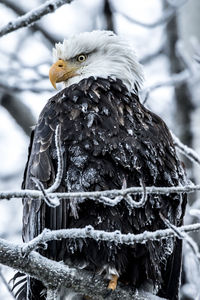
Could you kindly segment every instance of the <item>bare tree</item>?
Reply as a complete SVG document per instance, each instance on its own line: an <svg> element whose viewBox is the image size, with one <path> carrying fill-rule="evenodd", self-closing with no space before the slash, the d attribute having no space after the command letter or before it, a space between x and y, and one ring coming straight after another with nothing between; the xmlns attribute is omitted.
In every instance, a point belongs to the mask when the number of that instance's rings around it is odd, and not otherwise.
<svg viewBox="0 0 200 300"><path fill-rule="evenodd" d="M190 91L189 83L186 81L181 83L174 88L176 105L176 125L179 130L178 134L183 143L187 144L191 148L193 145L192 120L192 115L194 108L192 98L192 94ZM169 61L171 74L177 74L182 72L185 68L184 62L180 54L178 53L177 44L179 40L179 33L177 17L175 14L171 19L166 25L167 40L166 41L166 51L169 58ZM191 163L187 160L184 160L188 168L192 169ZM168 2L164 2L165 9L169 9L171 6ZM191 174L193 173L191 170ZM191 177L193 178L193 174Z"/></svg>

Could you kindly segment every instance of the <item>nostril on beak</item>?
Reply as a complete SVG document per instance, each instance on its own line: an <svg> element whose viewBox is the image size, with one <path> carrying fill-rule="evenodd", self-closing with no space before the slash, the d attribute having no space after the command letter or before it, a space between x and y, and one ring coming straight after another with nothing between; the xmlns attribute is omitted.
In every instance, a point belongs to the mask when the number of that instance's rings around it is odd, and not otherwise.
<svg viewBox="0 0 200 300"><path fill-rule="evenodd" d="M61 64L59 64L58 67L63 67L63 65Z"/></svg>

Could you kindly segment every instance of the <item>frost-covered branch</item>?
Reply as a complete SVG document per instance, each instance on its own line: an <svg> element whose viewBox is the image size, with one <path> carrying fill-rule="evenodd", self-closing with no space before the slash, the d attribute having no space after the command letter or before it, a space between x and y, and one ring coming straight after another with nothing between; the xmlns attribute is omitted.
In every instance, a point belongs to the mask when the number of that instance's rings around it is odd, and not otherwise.
<svg viewBox="0 0 200 300"><path fill-rule="evenodd" d="M176 236L180 239L184 239L188 244L191 248L195 255L198 259L199 261L200 259L200 255L199 251L198 246L194 240L184 231L182 231L181 232L180 227L178 227L173 224L160 213L160 215L162 219L168 228L172 229L175 235Z"/></svg>
<svg viewBox="0 0 200 300"><path fill-rule="evenodd" d="M55 44L55 41L57 41L56 37L51 33L50 33L44 28L39 24L35 24L32 26L28 28L33 32L38 32L38 31L45 37L48 42L48 43L45 44L51 49L52 49L52 44ZM7 7L13 10L17 15L21 16L26 14L27 12L22 6L21 7L17 1L7 0L2 0L1 3L5 5Z"/></svg>
<svg viewBox="0 0 200 300"><path fill-rule="evenodd" d="M185 145L179 140L177 136L175 136L171 131L172 138L173 136L174 145L176 146L177 150L183 154L189 159L193 162L198 163L196 164L200 165L200 157L197 153L196 151L195 151L191 148L186 145Z"/></svg>
<svg viewBox="0 0 200 300"><path fill-rule="evenodd" d="M49 193L53 193L60 185L62 180L63 172L63 159L61 147L61 139L60 141L61 130L60 125L57 125L55 132L55 143L57 155L58 164L56 178L55 177L55 181L46 191L42 183L39 179L35 177L31 177L32 180L35 184L38 189L42 194L43 198L47 205L51 207L55 207L59 205L60 204L59 199L55 196L53 199L49 197Z"/></svg>
<svg viewBox="0 0 200 300"><path fill-rule="evenodd" d="M49 0L45 2L45 3L34 9L22 16L17 18L13 21L9 22L7 25L3 26L0 30L0 37L1 37L20 28L29 26L39 20L44 16L50 13L52 13L58 8L63 5L67 3L71 3L73 1L71 0Z"/></svg>
<svg viewBox="0 0 200 300"><path fill-rule="evenodd" d="M130 194L128 194L125 196L125 200L131 208L139 208L144 206L147 200L146 186L145 185L143 181L141 179L140 182L143 188L143 191L141 199L138 201L133 200Z"/></svg>
<svg viewBox="0 0 200 300"><path fill-rule="evenodd" d="M4 264L30 276L42 281L45 286L52 290L55 290L62 285L67 288L71 288L75 291L90 296L94 300L103 300L105 295L107 292L107 283L102 278L102 276L83 270L77 270L74 268L70 268L62 263L50 260L36 252L32 252L26 257L23 256L22 251L22 245L20 245L0 239L0 263ZM117 288L108 299L122 300L120 299L133 300L162 299L149 293L134 291L130 288L119 283Z"/></svg>
<svg viewBox="0 0 200 300"><path fill-rule="evenodd" d="M64 162L63 161L63 157L61 147L62 147L61 142L60 135L61 137L61 129L60 125L57 125L55 133L55 141L57 157L57 164L58 162L57 172L56 176L55 181L52 186L47 189L46 190L47 193L51 193L55 191L60 185L62 180L63 172L63 166Z"/></svg>
<svg viewBox="0 0 200 300"><path fill-rule="evenodd" d="M35 184L38 189L42 194L42 197L43 199L49 207L53 207L54 208L59 205L59 201L55 196L52 200L49 196L44 188L43 184L36 178L35 177L31 177L32 180Z"/></svg>
<svg viewBox="0 0 200 300"><path fill-rule="evenodd" d="M17 98L15 94L9 94L9 90L10 89L6 90L5 91L1 97L0 102L1 105L7 110L17 123L24 131L29 137L32 131L31 127L35 125L36 121L35 118L30 109L21 99ZM1 89L1 83L0 85L0 91Z"/></svg>
<svg viewBox="0 0 200 300"><path fill-rule="evenodd" d="M60 193L62 192L52 193L48 193L48 197L52 198L56 197L60 199L74 199L74 198L83 200L89 198L92 200L102 202L106 205L113 205L111 201L118 203L124 198L120 197L117 201L115 197L121 196L125 196L128 194L143 194L143 187L130 187L130 188L118 190L114 189L114 190L99 191L89 192L68 192ZM191 193L200 190L200 185L195 185L191 184L193 185L166 187L156 187L154 186L150 187L146 187L146 194L159 194L182 193ZM13 198L21 198L30 197L34 199L42 198L43 196L40 191L32 190L28 190L10 191L4 191L0 192L0 200L9 200ZM114 200L109 198L110 202L103 201L103 196L108 197L114 198Z"/></svg>
<svg viewBox="0 0 200 300"><path fill-rule="evenodd" d="M26 243L22 246L22 255L27 256L32 250L36 249L42 245L46 245L46 243L53 240L70 239L80 239L91 238L98 241L106 241L113 242L116 244L124 244L128 245L138 243L144 243L151 240L151 241L156 240L165 239L169 237L175 236L176 234L172 228L168 229L163 229L157 230L153 232L146 231L142 233L138 234L133 234L129 233L127 234L123 234L118 230L111 232L100 230L96 230L90 225L83 228L77 228L54 230L49 230L45 229L42 233L35 238L30 241ZM196 231L200 229L200 223L189 225L185 225L177 228L182 233Z"/></svg>
<svg viewBox="0 0 200 300"><path fill-rule="evenodd" d="M118 231L112 232L107 232L95 230L90 226L85 227L87 228L77 229L71 229L52 231L47 230L31 241L25 244L20 245L0 239L0 263L11 267L29 275L43 282L46 287L47 287L49 295L52 295L61 285L67 288L72 288L74 291L88 295L93 299L100 300L106 295L107 289L107 284L102 280L102 276L83 270L78 270L74 268L70 268L62 263L53 261L45 257L34 251L38 246L52 240L59 240L63 238L77 239L84 238L94 238L98 240L111 241L115 243L124 243L128 244L135 243L143 243L149 240L158 240L176 235L173 229L158 230L154 232L146 232L137 235L129 234L122 234ZM143 292L138 292L134 293L130 288L119 283L116 291L112 293L109 299L145 300L150 299L160 299L150 294ZM200 229L200 223L184 226L178 228L179 232L183 233Z"/></svg>

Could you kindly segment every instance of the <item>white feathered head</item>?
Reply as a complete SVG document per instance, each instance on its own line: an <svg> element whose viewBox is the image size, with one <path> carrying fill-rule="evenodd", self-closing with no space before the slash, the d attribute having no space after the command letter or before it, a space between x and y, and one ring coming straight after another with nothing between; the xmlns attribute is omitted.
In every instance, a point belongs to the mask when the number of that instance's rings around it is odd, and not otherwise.
<svg viewBox="0 0 200 300"><path fill-rule="evenodd" d="M63 82L66 87L78 82L83 79L92 76L105 78L109 77L121 79L130 91L136 87L139 88L143 80L143 70L137 59L134 51L127 41L116 35L110 31L93 31L91 32L86 32L75 35L65 40L61 43L56 44L53 50L53 54L55 62L50 69L49 75L52 85L56 88L56 83Z"/></svg>

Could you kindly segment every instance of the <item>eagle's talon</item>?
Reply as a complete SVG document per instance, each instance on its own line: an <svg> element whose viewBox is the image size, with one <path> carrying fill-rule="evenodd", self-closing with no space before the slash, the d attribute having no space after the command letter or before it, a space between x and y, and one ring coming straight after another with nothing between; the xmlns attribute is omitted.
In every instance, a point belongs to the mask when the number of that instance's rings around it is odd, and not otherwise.
<svg viewBox="0 0 200 300"><path fill-rule="evenodd" d="M108 298L114 291L115 290L117 286L117 282L119 277L116 275L112 275L111 280L109 282L106 294L105 293L104 299Z"/></svg>
<svg viewBox="0 0 200 300"><path fill-rule="evenodd" d="M112 275L111 279L109 283L108 288L109 289L113 291L115 290L117 286L118 276L116 275Z"/></svg>

